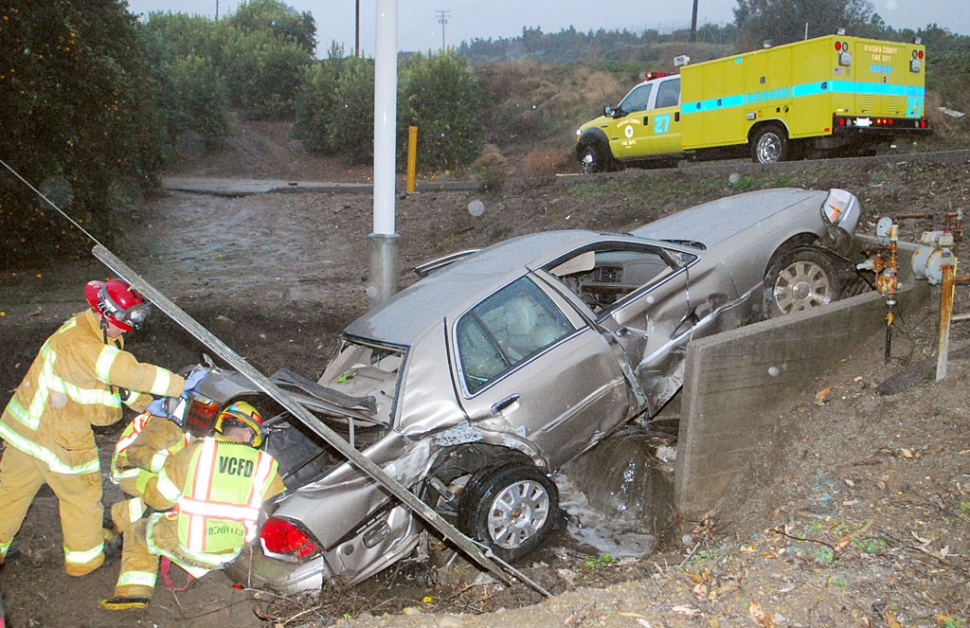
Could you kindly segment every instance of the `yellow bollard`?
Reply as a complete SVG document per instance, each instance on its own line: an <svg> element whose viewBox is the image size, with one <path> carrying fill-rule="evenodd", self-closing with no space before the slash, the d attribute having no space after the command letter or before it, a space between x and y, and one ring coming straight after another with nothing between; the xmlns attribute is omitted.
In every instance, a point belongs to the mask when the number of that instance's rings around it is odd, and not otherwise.
<svg viewBox="0 0 970 628"><path fill-rule="evenodd" d="M407 160L407 177L406 188L408 193L413 193L415 189L416 161L416 147L418 130L417 126L411 125L409 128L408 155Z"/></svg>

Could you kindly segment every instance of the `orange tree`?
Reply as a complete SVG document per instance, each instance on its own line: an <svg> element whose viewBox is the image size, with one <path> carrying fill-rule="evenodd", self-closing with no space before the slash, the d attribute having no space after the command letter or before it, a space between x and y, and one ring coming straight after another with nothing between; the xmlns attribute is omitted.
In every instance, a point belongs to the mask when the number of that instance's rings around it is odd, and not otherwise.
<svg viewBox="0 0 970 628"><path fill-rule="evenodd" d="M130 191L150 182L160 163L153 86L136 20L118 0L9 0L0 11L0 159L51 196L52 200L68 209L93 235L108 243L111 238L111 209L130 195ZM0 168L0 262L8 268L28 262L37 263L64 251L79 255L89 248L85 239L6 168Z"/></svg>

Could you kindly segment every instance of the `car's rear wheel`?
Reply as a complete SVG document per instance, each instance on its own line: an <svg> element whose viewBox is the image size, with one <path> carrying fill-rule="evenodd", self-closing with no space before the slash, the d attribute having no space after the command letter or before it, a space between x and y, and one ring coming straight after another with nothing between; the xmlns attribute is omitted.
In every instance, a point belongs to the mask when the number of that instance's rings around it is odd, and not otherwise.
<svg viewBox="0 0 970 628"><path fill-rule="evenodd" d="M486 468L473 477L463 491L458 510L458 528L471 537L485 543L500 557L507 561L514 561L534 550L553 526L558 512L558 492L554 483L535 466L513 463L503 466Z"/></svg>
<svg viewBox="0 0 970 628"><path fill-rule="evenodd" d="M772 317L810 309L838 300L840 292L836 270L830 258L823 252L813 249L798 249L782 256L771 265L766 277L768 317Z"/></svg>
<svg viewBox="0 0 970 628"><path fill-rule="evenodd" d="M751 139L752 160L757 163L773 163L785 161L788 157L788 144L786 135L783 129L775 125L768 125L758 130Z"/></svg>

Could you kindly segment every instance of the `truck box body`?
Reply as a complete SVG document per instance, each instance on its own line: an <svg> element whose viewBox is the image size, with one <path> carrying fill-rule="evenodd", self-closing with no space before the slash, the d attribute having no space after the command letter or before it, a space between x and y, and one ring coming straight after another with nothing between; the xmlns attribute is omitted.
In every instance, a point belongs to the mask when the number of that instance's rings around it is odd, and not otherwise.
<svg viewBox="0 0 970 628"><path fill-rule="evenodd" d="M823 152L838 149L851 155L900 134L929 131L924 115L925 49L922 45L864 39L842 35L832 35L682 67L678 77L667 76L637 85L615 109L583 126L578 133L577 153L581 160L591 151L585 150L593 141L606 142L611 153L603 158L624 161L690 155L706 151L723 155L725 148L749 148L755 161L776 161L812 150ZM676 84L680 87L679 105L660 101L658 94ZM774 152L758 153L758 143L775 142Z"/></svg>

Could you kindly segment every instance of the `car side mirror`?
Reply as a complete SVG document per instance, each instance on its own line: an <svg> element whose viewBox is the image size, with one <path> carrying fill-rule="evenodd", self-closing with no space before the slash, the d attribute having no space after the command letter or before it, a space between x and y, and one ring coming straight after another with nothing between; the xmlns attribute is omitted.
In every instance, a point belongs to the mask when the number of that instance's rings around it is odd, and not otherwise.
<svg viewBox="0 0 970 628"><path fill-rule="evenodd" d="M614 112L610 104L608 103L604 103L603 114L604 116L609 117L613 117Z"/></svg>

